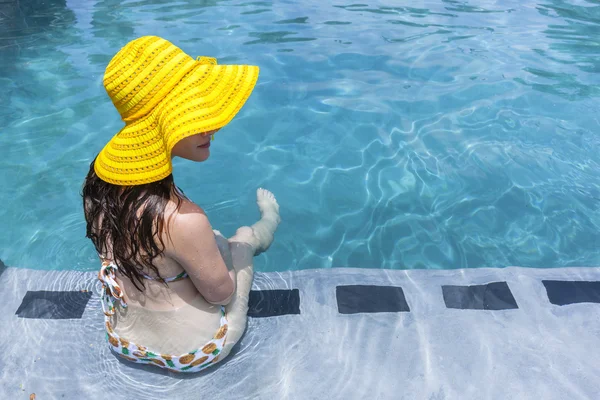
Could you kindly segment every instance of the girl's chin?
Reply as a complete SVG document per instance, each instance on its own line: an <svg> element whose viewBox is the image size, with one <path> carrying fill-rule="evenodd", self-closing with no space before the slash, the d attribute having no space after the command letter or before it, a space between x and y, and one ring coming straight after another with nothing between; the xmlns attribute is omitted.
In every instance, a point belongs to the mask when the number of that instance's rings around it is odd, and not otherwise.
<svg viewBox="0 0 600 400"><path fill-rule="evenodd" d="M200 151L198 152L196 161L200 161L198 162L204 161L209 158L210 154L210 150L207 148L203 148L205 149L199 149Z"/></svg>

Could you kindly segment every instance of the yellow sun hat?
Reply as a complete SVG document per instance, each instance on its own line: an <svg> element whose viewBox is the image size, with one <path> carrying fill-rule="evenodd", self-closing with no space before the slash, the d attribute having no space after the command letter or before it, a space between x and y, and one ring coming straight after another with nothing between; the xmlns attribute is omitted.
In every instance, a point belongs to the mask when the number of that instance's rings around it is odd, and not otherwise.
<svg viewBox="0 0 600 400"><path fill-rule="evenodd" d="M218 129L230 122L249 97L257 81L259 70L258 66L240 65L218 65L215 58L199 57L195 60L167 40L154 36L144 36L128 43L110 60L104 75L104 87L126 125L106 145L98 155L94 164L94 169L99 178L114 185L131 186L158 181L168 176L172 171L171 152L175 144L185 137Z"/></svg>

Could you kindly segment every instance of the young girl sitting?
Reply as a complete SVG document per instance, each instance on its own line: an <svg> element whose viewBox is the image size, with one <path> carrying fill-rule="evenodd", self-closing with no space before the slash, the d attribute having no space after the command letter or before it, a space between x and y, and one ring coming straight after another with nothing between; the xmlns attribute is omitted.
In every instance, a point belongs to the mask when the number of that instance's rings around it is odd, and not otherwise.
<svg viewBox="0 0 600 400"><path fill-rule="evenodd" d="M261 188L257 192L257 202L262 218L252 226L239 228L229 240L213 229L203 209L187 198L174 184L171 159L176 156L201 163L210 156L210 139L235 116L252 92L258 76L259 67L243 65L218 65L214 58L200 57L195 60L171 43L159 37L147 36L134 40L121 49L107 65L103 85L126 125L110 140L93 161L83 187L83 203L87 227L86 231L102 261L99 277L103 284L102 299L107 337L111 349L125 359L139 363L151 364L179 372L199 371L223 359L239 339L245 329L248 298L253 276L252 257L267 249L272 242L274 233L280 221L278 204L270 192Z"/></svg>

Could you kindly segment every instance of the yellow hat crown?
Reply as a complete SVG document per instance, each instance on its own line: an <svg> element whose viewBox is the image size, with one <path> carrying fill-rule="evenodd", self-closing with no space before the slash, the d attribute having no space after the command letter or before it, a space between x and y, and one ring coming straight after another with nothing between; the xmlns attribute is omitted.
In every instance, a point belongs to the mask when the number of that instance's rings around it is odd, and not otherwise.
<svg viewBox="0 0 600 400"><path fill-rule="evenodd" d="M259 71L258 67L245 65L218 65L215 58L199 57L195 60L167 40L153 36L147 36L131 41L114 56L107 66L104 77L104 86L111 100L127 125L109 141L99 154L94 165L97 175L106 182L121 185L137 185L157 181L166 177L172 172L171 151L174 145L183 138L223 127L234 117L250 95L255 85Z"/></svg>

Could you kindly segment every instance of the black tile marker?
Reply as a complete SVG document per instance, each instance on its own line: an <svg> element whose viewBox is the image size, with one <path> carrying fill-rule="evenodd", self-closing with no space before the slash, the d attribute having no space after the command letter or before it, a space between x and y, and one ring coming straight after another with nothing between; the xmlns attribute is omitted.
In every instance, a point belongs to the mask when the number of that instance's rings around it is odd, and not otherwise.
<svg viewBox="0 0 600 400"><path fill-rule="evenodd" d="M345 286L336 286L336 295L338 307L338 313L343 314L368 313L391 312L409 312L410 310L401 287L387 286L361 285L349 285Z"/></svg>
<svg viewBox="0 0 600 400"><path fill-rule="evenodd" d="M485 310L494 310L517 309L519 308L506 282L495 282L490 284L466 286L448 285L442 286L443 296L447 308L460 309Z"/></svg>
<svg viewBox="0 0 600 400"><path fill-rule="evenodd" d="M249 298L249 305L248 316L256 318L277 316L295 314L300 314L300 298L298 289L293 289L289 290L270 290L250 291Z"/></svg>
<svg viewBox="0 0 600 400"><path fill-rule="evenodd" d="M549 280L542 280L547 292L548 298L551 303L559 306L577 303L600 303L600 281L571 281Z"/></svg>
<svg viewBox="0 0 600 400"><path fill-rule="evenodd" d="M77 319L81 318L88 302L92 295L91 291L28 291L23 299L21 304L16 312L17 316L23 318L46 319Z"/></svg>

